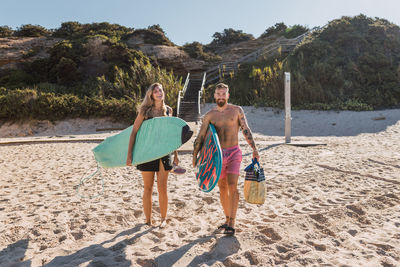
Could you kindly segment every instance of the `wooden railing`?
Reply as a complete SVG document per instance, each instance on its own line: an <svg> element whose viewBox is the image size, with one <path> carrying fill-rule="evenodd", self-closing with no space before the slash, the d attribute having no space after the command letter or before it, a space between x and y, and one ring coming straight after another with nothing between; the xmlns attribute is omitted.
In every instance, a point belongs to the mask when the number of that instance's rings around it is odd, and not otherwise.
<svg viewBox="0 0 400 267"><path fill-rule="evenodd" d="M180 106L181 100L184 96L188 85L190 73L187 74L187 75L183 89L179 91L178 97L177 110L177 116L179 116L180 112Z"/></svg>
<svg viewBox="0 0 400 267"><path fill-rule="evenodd" d="M239 65L242 63L255 61L262 56L271 55L277 52L280 47L283 51L287 51L295 47L299 43L308 35L316 29L321 29L318 27L316 27L294 38L290 39L282 39L282 38L251 53L242 57L235 61L229 61L223 62L214 67L211 68L206 71L206 84L212 83L220 79L227 73L237 70Z"/></svg>

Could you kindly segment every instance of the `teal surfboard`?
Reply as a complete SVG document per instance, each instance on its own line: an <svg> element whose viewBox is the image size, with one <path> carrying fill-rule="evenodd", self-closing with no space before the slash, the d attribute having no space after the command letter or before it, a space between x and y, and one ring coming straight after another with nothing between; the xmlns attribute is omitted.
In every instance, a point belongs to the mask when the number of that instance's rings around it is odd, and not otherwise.
<svg viewBox="0 0 400 267"><path fill-rule="evenodd" d="M151 161L169 154L176 150L182 145L190 139L193 133L185 121L176 117L156 117L143 122L137 133L132 155L132 165L135 165ZM115 135L107 138L92 150L94 154L95 158L99 165L105 168L120 167L126 166L126 162L129 140L133 125Z"/></svg>
<svg viewBox="0 0 400 267"><path fill-rule="evenodd" d="M214 125L210 124L204 141L201 148L197 162L198 171L196 174L196 178L200 189L205 192L210 192L217 184L221 174L223 159L222 151L216 130Z"/></svg>

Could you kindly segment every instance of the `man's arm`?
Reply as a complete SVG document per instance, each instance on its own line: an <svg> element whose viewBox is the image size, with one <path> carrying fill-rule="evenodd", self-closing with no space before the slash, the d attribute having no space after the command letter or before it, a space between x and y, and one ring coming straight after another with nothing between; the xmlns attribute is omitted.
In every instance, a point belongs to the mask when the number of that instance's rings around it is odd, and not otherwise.
<svg viewBox="0 0 400 267"><path fill-rule="evenodd" d="M198 152L199 152L204 141L205 135L206 135L209 124L210 123L208 114L207 114L202 118L201 125L198 135L195 140L194 142L193 157L192 162L193 160L193 167L197 166L196 165L197 157Z"/></svg>
<svg viewBox="0 0 400 267"><path fill-rule="evenodd" d="M252 134L251 130L248 126L247 120L244 113L243 109L240 106L239 108L239 124L243 134L247 142L251 147L253 150L253 158L257 158L258 162L259 160L259 156L258 151L255 144Z"/></svg>

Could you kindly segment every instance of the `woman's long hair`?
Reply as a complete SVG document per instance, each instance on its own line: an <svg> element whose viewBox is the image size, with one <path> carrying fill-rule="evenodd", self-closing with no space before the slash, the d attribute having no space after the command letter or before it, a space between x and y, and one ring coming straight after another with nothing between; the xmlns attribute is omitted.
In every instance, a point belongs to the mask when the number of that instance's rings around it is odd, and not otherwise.
<svg viewBox="0 0 400 267"><path fill-rule="evenodd" d="M155 87L163 88L161 84L159 83L152 83L147 90L144 98L143 101L139 107L139 112L143 114L144 118L146 119L150 117L154 117L153 114L153 110L155 103L154 98L153 100L152 94L154 90ZM164 100L162 102L162 107L164 116L166 116L166 113L167 109Z"/></svg>

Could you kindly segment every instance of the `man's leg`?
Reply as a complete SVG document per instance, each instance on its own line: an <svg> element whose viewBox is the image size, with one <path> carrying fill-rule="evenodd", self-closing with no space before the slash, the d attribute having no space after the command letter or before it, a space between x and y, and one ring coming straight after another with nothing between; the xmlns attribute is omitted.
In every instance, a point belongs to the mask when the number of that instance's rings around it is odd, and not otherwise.
<svg viewBox="0 0 400 267"><path fill-rule="evenodd" d="M220 193L220 201L223 208L224 213L226 218L225 224L228 224L229 222L229 216L230 212L229 203L229 199L228 184L227 177L221 179L219 179L218 184L218 185Z"/></svg>
<svg viewBox="0 0 400 267"><path fill-rule="evenodd" d="M228 226L234 228L239 198L239 193L237 187L238 179L239 175L237 174L228 173L226 181L227 180L229 195L229 212L227 216L229 216L229 221Z"/></svg>

